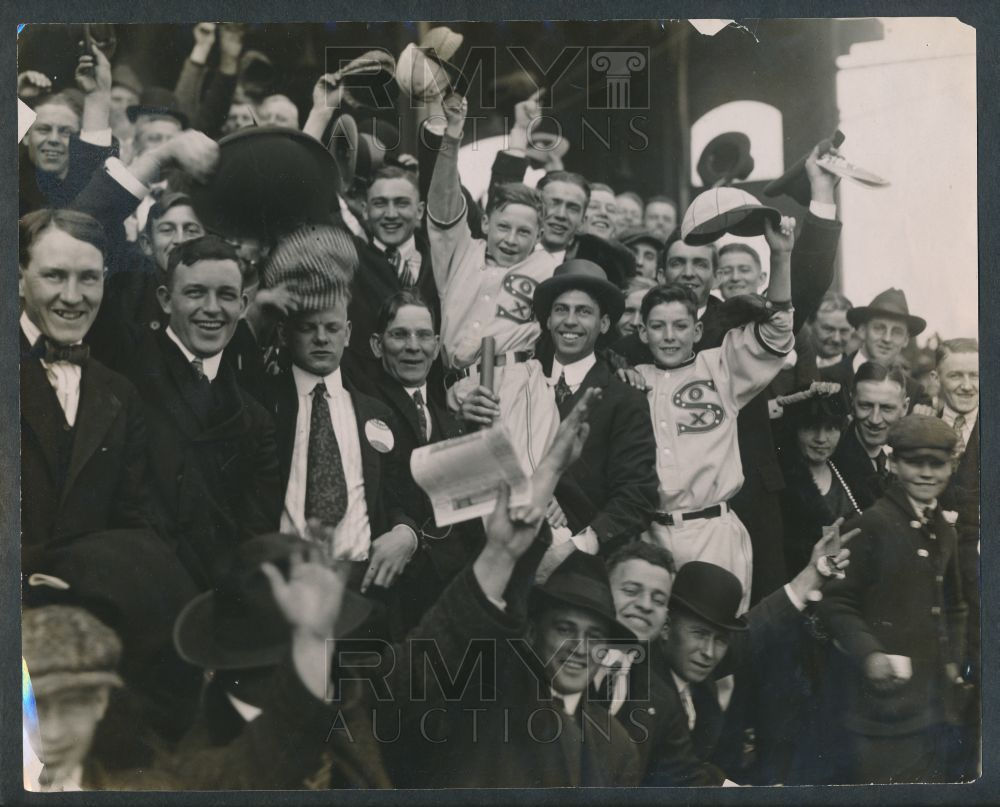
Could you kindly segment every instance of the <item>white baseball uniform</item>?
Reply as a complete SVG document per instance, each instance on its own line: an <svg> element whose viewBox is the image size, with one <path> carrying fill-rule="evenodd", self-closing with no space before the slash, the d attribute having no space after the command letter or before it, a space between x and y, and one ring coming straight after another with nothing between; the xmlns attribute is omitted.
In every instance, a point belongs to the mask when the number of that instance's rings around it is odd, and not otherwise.
<svg viewBox="0 0 1000 807"><path fill-rule="evenodd" d="M486 240L473 238L466 219L465 205L454 222L441 223L428 214L428 229L434 275L441 301L441 341L445 366L454 369L472 368L470 376L459 381L448 391L449 406L457 411L463 399L480 383L478 373L472 366L479 362L482 338L491 336L495 339L497 356L523 351L532 353L541 329L533 313L533 296L536 285L551 276L556 266L554 258L545 251L532 251L525 260L511 267L486 264ZM496 369L494 387L500 399L500 421L508 430L518 454L527 470L533 470L551 443L560 422L553 392L537 364L515 363L511 360Z"/></svg>
<svg viewBox="0 0 1000 807"><path fill-rule="evenodd" d="M744 610L749 601L752 572L752 553L749 535L743 524L724 504L739 491L744 480L737 436L738 412L773 380L794 343L791 311L780 311L765 323L751 323L727 333L720 348L701 351L680 367L668 369L643 364L638 367L650 389L649 402L657 444L660 511L674 515L674 527L653 522L645 538L670 550L678 566L695 559L715 563L736 574L744 588ZM721 517L683 521L681 514L721 504L725 512Z"/></svg>

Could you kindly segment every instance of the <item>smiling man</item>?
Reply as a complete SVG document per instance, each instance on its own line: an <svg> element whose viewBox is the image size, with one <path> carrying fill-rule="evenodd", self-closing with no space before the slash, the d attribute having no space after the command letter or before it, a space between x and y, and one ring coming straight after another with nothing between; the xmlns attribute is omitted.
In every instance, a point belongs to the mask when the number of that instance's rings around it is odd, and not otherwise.
<svg viewBox="0 0 1000 807"><path fill-rule="evenodd" d="M606 239L613 238L616 232L617 204L613 188L603 183L591 183L589 200L586 210L582 231L596 235Z"/></svg>
<svg viewBox="0 0 1000 807"><path fill-rule="evenodd" d="M853 307L851 302L844 296L835 292L826 292L814 316L807 321L809 332L816 354L816 367L821 369L835 365L842 361L848 345L854 333L854 327L847 321L847 313Z"/></svg>
<svg viewBox="0 0 1000 807"><path fill-rule="evenodd" d="M729 243L719 249L715 276L724 301L742 294L756 294L767 281L767 274L762 268L759 254L751 246L741 243Z"/></svg>
<svg viewBox="0 0 1000 807"><path fill-rule="evenodd" d="M239 261L235 249L217 236L204 236L183 243L170 252L164 284L158 288L158 298L169 323L165 328L149 331L130 360L128 374L145 402L149 431L149 456L159 514L176 544L178 556L200 587L210 588L222 563L237 544L253 535L276 530L281 506L274 427L266 411L238 383L234 369L221 357L235 332L247 304Z"/></svg>
<svg viewBox="0 0 1000 807"><path fill-rule="evenodd" d="M557 262L561 262L576 238L577 233L581 231L591 195L591 187L581 174L563 171L548 172L539 182L537 188L542 195L544 210L540 242L542 247L550 253Z"/></svg>

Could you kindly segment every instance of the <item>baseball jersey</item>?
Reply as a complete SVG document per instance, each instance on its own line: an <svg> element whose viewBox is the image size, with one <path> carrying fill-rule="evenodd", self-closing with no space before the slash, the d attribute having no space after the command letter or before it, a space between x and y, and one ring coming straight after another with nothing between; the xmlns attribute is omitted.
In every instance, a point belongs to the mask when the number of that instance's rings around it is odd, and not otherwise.
<svg viewBox="0 0 1000 807"><path fill-rule="evenodd" d="M648 364L637 367L650 389L648 397L657 445L660 509L664 512L696 510L726 501L739 491L744 480L737 437L737 417L739 410L768 385L780 370L785 356L793 347L792 312L783 310L762 324L751 323L727 333L720 347L699 352L682 366L666 370Z"/></svg>
<svg viewBox="0 0 1000 807"><path fill-rule="evenodd" d="M511 267L487 265L485 257L486 241L472 238L464 208L454 223L443 224L428 215L428 231L434 275L441 301L441 339L444 364L450 368L464 368L477 362L483 337L495 337L497 355L513 351L531 351L542 329L534 317L532 300L536 284L552 276L556 265L555 259L543 250L533 252L523 261Z"/></svg>

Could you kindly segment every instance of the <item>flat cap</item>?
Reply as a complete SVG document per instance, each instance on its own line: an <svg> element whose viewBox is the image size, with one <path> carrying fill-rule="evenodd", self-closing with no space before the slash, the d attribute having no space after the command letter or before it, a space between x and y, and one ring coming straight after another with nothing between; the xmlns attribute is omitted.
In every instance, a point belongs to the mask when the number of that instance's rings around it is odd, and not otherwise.
<svg viewBox="0 0 1000 807"><path fill-rule="evenodd" d="M24 609L22 613L22 653L36 697L67 689L102 685L121 686L122 682L116 671L121 654L121 642L115 632L85 609L74 606L50 605L44 607Z"/></svg>
<svg viewBox="0 0 1000 807"><path fill-rule="evenodd" d="M909 459L925 457L947 461L951 458L958 440L958 434L940 418L926 415L913 414L900 419L889 429L888 442L894 455Z"/></svg>

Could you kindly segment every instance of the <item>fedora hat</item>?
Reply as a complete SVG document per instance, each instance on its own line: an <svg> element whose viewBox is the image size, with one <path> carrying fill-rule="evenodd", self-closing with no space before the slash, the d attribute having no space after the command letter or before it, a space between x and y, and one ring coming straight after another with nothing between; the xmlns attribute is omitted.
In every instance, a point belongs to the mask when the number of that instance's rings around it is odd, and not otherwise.
<svg viewBox="0 0 1000 807"><path fill-rule="evenodd" d="M708 143L702 151L697 164L696 170L704 185L708 187L719 185L728 185L735 180L743 180L753 171L754 163L750 150L750 140L744 133L731 131L719 134Z"/></svg>
<svg viewBox="0 0 1000 807"><path fill-rule="evenodd" d="M374 49L363 54L350 62L338 71L347 97L356 108L383 109L392 107L399 93L400 88L394 77L396 65L395 59L384 50Z"/></svg>
<svg viewBox="0 0 1000 807"><path fill-rule="evenodd" d="M808 207L811 200L811 188L805 168L805 164L809 155L805 154L780 177L770 182L762 191L765 196L772 198L782 195L787 195L804 207ZM844 134L837 129L831 137L819 142L820 154L828 152L832 148L838 148L845 140Z"/></svg>
<svg viewBox="0 0 1000 807"><path fill-rule="evenodd" d="M187 116L181 109L178 101L174 93L164 87L151 86L142 90L138 103L127 107L126 114L130 123L135 123L139 115L159 115L173 117L178 121L183 129L188 128L189 120Z"/></svg>
<svg viewBox="0 0 1000 807"><path fill-rule="evenodd" d="M904 291L896 288L889 288L876 296L869 305L852 308L847 313L848 322L854 327L858 327L874 317L881 316L899 319L905 322L910 336L915 336L921 333L926 327L926 321L922 318L910 315Z"/></svg>
<svg viewBox="0 0 1000 807"><path fill-rule="evenodd" d="M769 219L775 228L780 225L781 215L777 209L763 205L751 194L741 189L725 186L705 190L693 200L685 212L681 226L681 234L685 243L696 246L703 246L715 241L727 232L741 236L755 236L765 233L764 220Z"/></svg>
<svg viewBox="0 0 1000 807"><path fill-rule="evenodd" d="M442 97L453 91L465 96L469 82L452 60L464 39L462 35L445 26L439 26L428 31L418 45L410 44L404 48L396 62L395 73L397 85L414 101L421 102L436 97Z"/></svg>
<svg viewBox="0 0 1000 807"><path fill-rule="evenodd" d="M529 608L532 613L547 606L568 606L581 609L605 619L608 623L608 635L600 638L637 641L635 633L618 620L607 572L602 559L575 549L552 573L544 583L533 587L530 595Z"/></svg>
<svg viewBox="0 0 1000 807"><path fill-rule="evenodd" d="M679 569L672 586L669 603L670 609L679 608L689 612L718 628L739 631L746 630L748 626L745 620L737 615L743 592L740 582L731 572L717 565L701 561L690 561Z"/></svg>
<svg viewBox="0 0 1000 807"><path fill-rule="evenodd" d="M332 156L316 139L295 129L275 126L245 128L225 136L219 142L219 162L215 173L207 184L192 183L190 193L196 213L207 229L225 236L253 236L272 242L303 223L327 223L335 219L331 212L337 209L338 167Z"/></svg>
<svg viewBox="0 0 1000 807"><path fill-rule="evenodd" d="M563 263L555 269L553 276L539 283L534 292L533 305L536 318L544 326L548 319L551 307L559 295L568 290L582 290L593 296L600 303L603 313L607 315L614 325L621 318L625 305L624 295L616 285L608 281L605 271L595 263L587 259L574 258Z"/></svg>
<svg viewBox="0 0 1000 807"><path fill-rule="evenodd" d="M289 626L273 597L269 581L260 567L263 562L273 563L283 571L293 551L311 546L308 542L294 536L272 533L248 540L236 549L229 568L220 578L216 587L195 597L184 609L175 623L174 642L179 655L191 664L210 669L236 669L270 666L280 663L287 655L291 636ZM334 637L345 637L362 624L373 607L368 600L348 589L344 597L334 630Z"/></svg>

